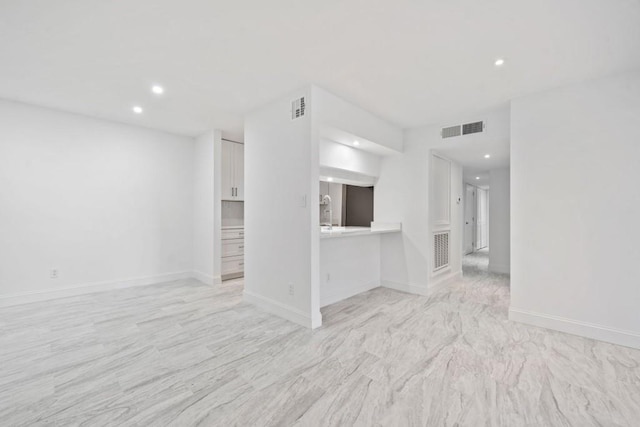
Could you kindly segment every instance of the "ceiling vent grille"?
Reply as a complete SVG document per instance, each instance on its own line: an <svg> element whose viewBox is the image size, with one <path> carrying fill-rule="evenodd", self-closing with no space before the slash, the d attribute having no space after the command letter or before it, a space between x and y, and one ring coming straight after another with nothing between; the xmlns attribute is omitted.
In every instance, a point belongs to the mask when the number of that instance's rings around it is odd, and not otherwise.
<svg viewBox="0 0 640 427"><path fill-rule="evenodd" d="M449 265L449 231L445 231L443 232L439 232L434 234L434 272L446 267Z"/></svg>
<svg viewBox="0 0 640 427"><path fill-rule="evenodd" d="M291 106L291 120L294 120L303 117L305 114L306 106L304 97L302 97L292 101Z"/></svg>
<svg viewBox="0 0 640 427"><path fill-rule="evenodd" d="M483 132L484 128L484 124L482 120L478 122L468 123L462 125L462 134L464 135Z"/></svg>
<svg viewBox="0 0 640 427"><path fill-rule="evenodd" d="M443 128L442 128L441 133L442 139L461 136L470 134L483 132L485 128L485 124L482 120L477 122L475 122Z"/></svg>
<svg viewBox="0 0 640 427"><path fill-rule="evenodd" d="M455 126L448 127L442 129L441 134L443 139L446 138L454 137L462 135L461 134L461 128L460 124Z"/></svg>

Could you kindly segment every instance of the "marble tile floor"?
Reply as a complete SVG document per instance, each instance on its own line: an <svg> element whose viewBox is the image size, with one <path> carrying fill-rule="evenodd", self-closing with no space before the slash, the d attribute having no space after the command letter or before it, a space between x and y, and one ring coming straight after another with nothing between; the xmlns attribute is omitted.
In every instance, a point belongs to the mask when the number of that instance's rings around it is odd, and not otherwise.
<svg viewBox="0 0 640 427"><path fill-rule="evenodd" d="M486 273L486 252L465 257L465 279L427 298L379 288L324 308L324 326L314 332L263 312L241 301L242 280L211 287L192 280L101 293L0 309L0 426L86 426L291 426L416 426L640 426L640 351L507 321L509 278Z"/></svg>

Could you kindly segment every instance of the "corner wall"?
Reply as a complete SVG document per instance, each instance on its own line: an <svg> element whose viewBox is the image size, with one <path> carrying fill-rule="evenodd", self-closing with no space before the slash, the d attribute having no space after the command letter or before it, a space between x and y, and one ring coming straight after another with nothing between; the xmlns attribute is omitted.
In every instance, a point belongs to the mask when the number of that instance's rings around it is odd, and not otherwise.
<svg viewBox="0 0 640 427"><path fill-rule="evenodd" d="M0 299L9 304L82 293L83 289L97 290L174 280L191 276L193 247L193 182L194 140L190 138L8 101L0 101L0 237ZM50 269L58 269L58 278L50 278Z"/></svg>
<svg viewBox="0 0 640 427"><path fill-rule="evenodd" d="M221 279L220 274L220 257L221 251L220 228L221 215L220 210L220 154L221 135L220 131L210 131L196 138L194 154L194 208L193 231L193 264L194 276L204 283L211 284L219 283Z"/></svg>
<svg viewBox="0 0 640 427"><path fill-rule="evenodd" d="M634 347L640 348L640 289L637 263L640 258L639 232L640 200L638 196L640 142L640 71L569 86L514 100L511 107L511 298L510 319Z"/></svg>
<svg viewBox="0 0 640 427"><path fill-rule="evenodd" d="M430 127L405 131L404 153L383 157L381 164L380 177L375 188L374 209L374 218L376 222L402 223L402 233L381 235L381 281L384 286L411 293L426 295L432 287L461 276L462 230L462 204L457 203L458 197L462 198L462 169L457 163L449 161L449 178L446 184L439 182L432 185L432 147L439 143L439 127ZM433 204L434 190L440 189L448 194L443 202L448 206L447 219L451 230L450 253L450 267L436 276L432 275L432 251L433 213L429 209Z"/></svg>
<svg viewBox="0 0 640 427"><path fill-rule="evenodd" d="M245 120L245 300L306 327L315 327L321 324L319 301L312 305L312 290L318 287L319 214L318 209L319 182L318 161L318 138L312 135L313 102L310 87L293 93L248 115ZM306 116L291 120L291 101L302 96L306 99Z"/></svg>
<svg viewBox="0 0 640 427"><path fill-rule="evenodd" d="M489 270L493 272L508 274L510 271L510 171L507 167L502 169L495 169L490 171L489 186L490 190L489 211Z"/></svg>

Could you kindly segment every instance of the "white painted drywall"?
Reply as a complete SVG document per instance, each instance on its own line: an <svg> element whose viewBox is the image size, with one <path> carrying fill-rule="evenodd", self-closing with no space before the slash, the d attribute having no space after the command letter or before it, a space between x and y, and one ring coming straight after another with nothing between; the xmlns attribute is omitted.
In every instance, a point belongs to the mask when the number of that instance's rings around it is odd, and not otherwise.
<svg viewBox="0 0 640 427"><path fill-rule="evenodd" d="M458 198L462 198L462 168L455 162L451 162L449 182L450 188L437 188L439 194L450 195L443 210L449 216L451 232L451 248L450 268L445 275L435 278L431 275L432 244L430 202L431 193L430 182L431 160L431 147L438 146L440 137L436 126L405 131L403 153L382 158L380 176L375 188L374 207L374 221L379 222L402 222L402 232L381 236L381 280L383 285L413 293L426 294L429 287L438 282L460 274L461 268L462 236L462 203L458 203Z"/></svg>
<svg viewBox="0 0 640 427"><path fill-rule="evenodd" d="M460 164L452 160L451 163L451 174L450 181L451 185L450 210L451 216L450 239L450 270L446 279L460 277L462 273L462 260L464 224L464 206L462 200L464 196L464 191L463 168ZM432 284L437 286L438 281Z"/></svg>
<svg viewBox="0 0 640 427"><path fill-rule="evenodd" d="M194 177L194 202L193 235L194 246L193 251L193 265L194 275L204 282L212 284L220 280L220 261L216 259L220 257L219 238L216 245L216 232L220 227L220 214L216 215L216 211L220 211L220 198L215 196L216 192L215 153L216 144L220 144L221 135L219 131L210 131L195 139L195 144L193 169Z"/></svg>
<svg viewBox="0 0 640 427"><path fill-rule="evenodd" d="M334 94L313 85L312 89L314 98L315 113L319 124L324 127L335 128L347 133L358 136L395 151L402 151L403 145L403 133L401 128L384 120L365 110L334 95Z"/></svg>
<svg viewBox="0 0 640 427"><path fill-rule="evenodd" d="M509 274L510 270L510 170L506 168L491 170L489 174L490 188L489 213L489 270L493 272Z"/></svg>
<svg viewBox="0 0 640 427"><path fill-rule="evenodd" d="M0 252L0 292L3 296L52 291L83 285L113 283L131 280L158 280L192 272L193 248L193 181L194 139L12 102L0 101ZM52 268L59 269L59 277L51 280L49 273Z"/></svg>
<svg viewBox="0 0 640 427"><path fill-rule="evenodd" d="M325 167L349 171L373 177L379 177L381 156L325 139L321 139L319 146L319 161L320 167Z"/></svg>
<svg viewBox="0 0 640 427"><path fill-rule="evenodd" d="M475 216L477 225L476 230L476 245L477 249L482 249L488 247L489 237L489 193L487 189L477 188L476 186L477 201L476 212ZM508 232L509 227L509 218L507 214L505 225ZM508 257L508 247L509 239L507 233L507 238L505 239L507 246L506 254ZM508 185L506 190L506 196L508 196ZM508 210L508 202L506 207Z"/></svg>
<svg viewBox="0 0 640 427"><path fill-rule="evenodd" d="M374 221L384 223L402 223L402 233L385 234L381 236L381 281L386 286L426 295L429 276L428 263L429 250L428 197L429 148L420 137L415 137L410 133L405 135L404 153L383 158L381 165L380 176L375 187L374 208Z"/></svg>
<svg viewBox="0 0 640 427"><path fill-rule="evenodd" d="M380 235L370 235L366 236L358 236L320 239L320 300L321 306L325 306L380 286Z"/></svg>
<svg viewBox="0 0 640 427"><path fill-rule="evenodd" d="M318 155L318 139L312 136L312 102L309 88L293 93L248 115L245 121L245 299L304 326L316 327L321 323L318 300L312 309L312 287L318 295L319 212L318 207L319 188ZM291 120L291 101L302 96L306 97L307 111L302 118ZM288 290L293 287L293 296Z"/></svg>
<svg viewBox="0 0 640 427"><path fill-rule="evenodd" d="M640 71L556 89L512 101L511 118L511 318L628 345L640 347L640 290L637 265L640 258L639 232L640 198L638 194L640 147ZM493 183L491 189L491 203L495 202Z"/></svg>

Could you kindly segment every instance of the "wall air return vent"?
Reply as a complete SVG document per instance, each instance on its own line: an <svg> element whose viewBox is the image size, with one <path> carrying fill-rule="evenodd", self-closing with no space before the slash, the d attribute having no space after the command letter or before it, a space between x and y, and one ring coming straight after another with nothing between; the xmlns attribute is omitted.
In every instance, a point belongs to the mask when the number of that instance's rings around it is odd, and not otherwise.
<svg viewBox="0 0 640 427"><path fill-rule="evenodd" d="M445 231L443 232L438 232L434 234L434 265L433 270L434 272L446 267L449 265L449 231Z"/></svg>
<svg viewBox="0 0 640 427"><path fill-rule="evenodd" d="M305 99L306 98L302 97L292 101L291 106L291 120L297 119L304 116L305 114L306 105L305 103Z"/></svg>
<svg viewBox="0 0 640 427"><path fill-rule="evenodd" d="M477 122L469 123L462 125L462 134L464 135L476 133L483 132L484 128L484 123L481 121Z"/></svg>
<svg viewBox="0 0 640 427"><path fill-rule="evenodd" d="M446 138L454 137L462 135L461 134L461 128L460 124L455 126L448 127L442 129L441 134L443 139Z"/></svg>

